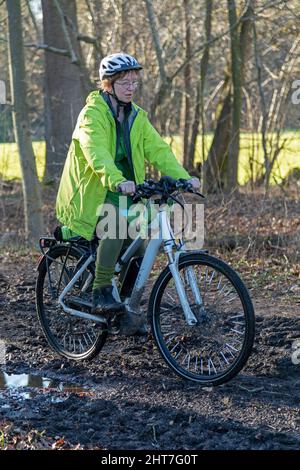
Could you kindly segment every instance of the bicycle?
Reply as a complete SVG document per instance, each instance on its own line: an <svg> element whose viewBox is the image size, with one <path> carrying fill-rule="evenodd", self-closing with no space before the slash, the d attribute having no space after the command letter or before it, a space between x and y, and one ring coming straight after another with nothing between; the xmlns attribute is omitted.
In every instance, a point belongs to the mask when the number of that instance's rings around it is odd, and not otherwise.
<svg viewBox="0 0 300 470"><path fill-rule="evenodd" d="M183 239L176 240L165 208L169 200L180 202L178 198L181 193L193 193L203 198L200 193L194 192L187 181L164 177L158 182L148 180L136 186L135 201L148 200L147 205L153 203L153 197L158 196L155 200L159 208L155 220L160 230L158 238L150 239L143 257L133 257L142 242L141 236L137 237L125 251L121 253L115 268L113 291L115 298L125 303L127 312L141 316L141 300L144 288L158 253L163 250L169 261L156 280L150 295L147 312L152 334L160 354L169 367L182 378L208 386L225 383L239 373L246 363L253 345L255 330L254 310L247 288L237 273L223 261L202 250L187 251ZM59 241L52 237L41 237L40 244L42 254L38 264L38 275L36 285L36 304L38 316L44 333L51 347L62 356L78 361L93 358L101 351L109 333L109 326L106 317L91 314L91 297L98 240L96 236L90 242L80 237L75 237L65 242Z"/></svg>

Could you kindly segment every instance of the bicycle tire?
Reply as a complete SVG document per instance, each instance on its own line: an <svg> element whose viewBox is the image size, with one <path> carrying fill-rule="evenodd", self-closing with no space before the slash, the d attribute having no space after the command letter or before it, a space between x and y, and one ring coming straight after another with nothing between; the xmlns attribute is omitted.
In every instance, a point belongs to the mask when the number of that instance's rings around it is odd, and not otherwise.
<svg viewBox="0 0 300 470"><path fill-rule="evenodd" d="M39 270L36 282L36 307L38 318L44 334L51 348L59 355L75 361L90 360L98 354L104 345L106 340L107 334L107 330L96 331L99 327L98 325L93 327L93 335L95 335L95 340L91 342L91 346L86 351L79 353L74 352L68 351L58 339L52 330L51 323L46 313L44 298L45 296L45 280L47 277L47 268L49 269L54 261L61 257L68 255L78 262L84 254L84 251L78 248L64 244L59 244L49 250L47 254L48 258L48 262L46 256L42 261ZM62 307L59 306L56 299L57 309L60 310L61 315L65 315L71 321L75 321L83 323L91 322L89 328L92 328L91 320L84 320L64 313ZM58 298L59 293L57 293Z"/></svg>
<svg viewBox="0 0 300 470"><path fill-rule="evenodd" d="M148 314L148 320L151 326L152 333L159 352L169 367L178 375L183 378L208 386L213 386L222 384L230 380L239 373L246 363L251 352L254 340L255 330L255 318L252 302L246 287L241 279L235 271L223 261L210 255L198 252L181 254L178 265L179 271L192 265L200 266L208 270L210 269L226 278L237 294L243 309L243 313L245 320L245 328L242 345L238 355L231 365L224 370L212 375L208 366L209 374L197 373L184 369L174 358L173 352L171 353L166 340L163 335L161 320L161 303L164 293L172 277L169 267L165 268L156 281L152 290L149 301ZM227 317L226 323L233 321L235 325L237 320L228 320ZM174 308L169 315L175 315ZM198 365L200 362L200 358L198 358ZM203 367L203 360L200 366ZM197 357L195 361L197 364ZM170 339L170 333L168 333Z"/></svg>

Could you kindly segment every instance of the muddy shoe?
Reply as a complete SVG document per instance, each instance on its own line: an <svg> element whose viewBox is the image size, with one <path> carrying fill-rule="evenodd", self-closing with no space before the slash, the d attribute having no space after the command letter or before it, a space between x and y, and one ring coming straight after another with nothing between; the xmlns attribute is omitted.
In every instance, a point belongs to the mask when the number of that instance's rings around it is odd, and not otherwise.
<svg viewBox="0 0 300 470"><path fill-rule="evenodd" d="M125 307L123 303L119 302L114 298L112 293L113 287L112 285L106 285L93 291L92 306L92 313L112 317L110 316L121 315L125 312Z"/></svg>
<svg viewBox="0 0 300 470"><path fill-rule="evenodd" d="M148 325L145 323L143 323L136 331L134 334L136 336L147 336L148 334Z"/></svg>
<svg viewBox="0 0 300 470"><path fill-rule="evenodd" d="M148 334L148 329L144 319L143 315L133 312L127 312L123 316L119 318L119 334L127 336L134 335L144 336Z"/></svg>

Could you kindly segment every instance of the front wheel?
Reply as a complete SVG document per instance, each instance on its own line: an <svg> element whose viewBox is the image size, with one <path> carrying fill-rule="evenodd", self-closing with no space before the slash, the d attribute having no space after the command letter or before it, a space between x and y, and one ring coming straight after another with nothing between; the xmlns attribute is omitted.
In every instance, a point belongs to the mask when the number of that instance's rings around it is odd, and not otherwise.
<svg viewBox="0 0 300 470"><path fill-rule="evenodd" d="M222 261L204 253L188 253L181 256L178 265L180 275L190 307L197 320L196 324L191 326L187 324L171 272L168 267L161 273L155 284L150 297L148 315L154 338L160 353L170 368L182 377L206 385L218 385L226 382L235 376L244 366L251 352L254 340L255 326L254 310L248 291L240 278L235 271Z"/></svg>

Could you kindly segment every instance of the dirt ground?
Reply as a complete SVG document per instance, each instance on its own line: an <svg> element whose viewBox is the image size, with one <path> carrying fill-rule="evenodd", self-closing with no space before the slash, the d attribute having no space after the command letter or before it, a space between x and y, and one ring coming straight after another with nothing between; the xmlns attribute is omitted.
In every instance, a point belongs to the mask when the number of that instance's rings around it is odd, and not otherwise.
<svg viewBox="0 0 300 470"><path fill-rule="evenodd" d="M35 286L37 252L3 243L0 252L1 269L0 286L0 337L6 348L6 362L0 369L8 374L31 374L31 385L20 389L0 389L0 447L7 449L121 449L186 450L217 449L298 450L300 446L300 365L292 362L292 343L300 337L300 271L299 254L300 204L298 191L286 195L279 191L264 199L259 193L241 194L233 201L212 199L207 208L207 245L212 253L226 259L242 276L251 292L256 314L256 337L253 352L247 365L239 375L227 384L214 388L200 386L180 379L165 365L154 345L151 337L109 337L102 351L92 362L73 363L54 355L47 343L39 325L35 309ZM19 188L4 192L5 222L2 226L2 236L13 231L20 196ZM74 388L62 390L56 386L42 387L42 376L60 383L73 384ZM50 198L44 208L48 227L53 226L53 212ZM149 290L155 276L155 271L148 285Z"/></svg>

